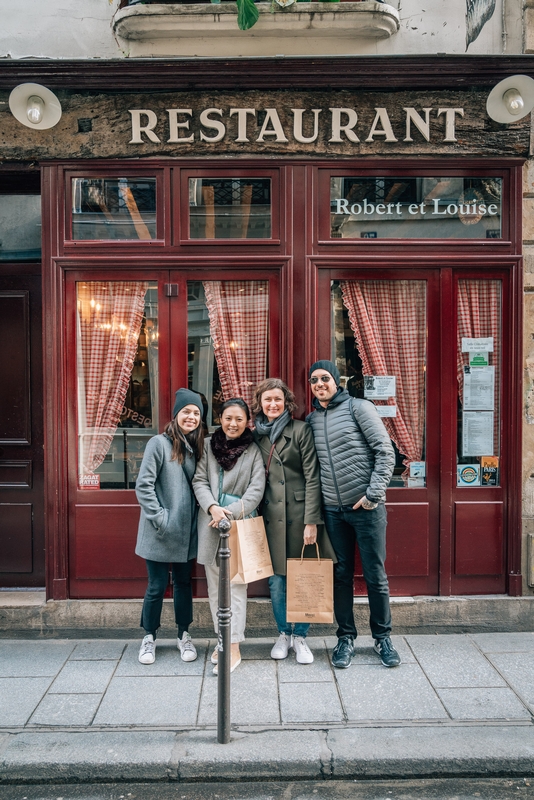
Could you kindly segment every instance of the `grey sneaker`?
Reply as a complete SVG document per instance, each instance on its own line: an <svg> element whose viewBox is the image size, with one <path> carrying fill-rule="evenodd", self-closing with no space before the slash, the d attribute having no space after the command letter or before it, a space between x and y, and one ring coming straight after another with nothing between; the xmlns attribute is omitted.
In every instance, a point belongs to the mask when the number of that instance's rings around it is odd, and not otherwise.
<svg viewBox="0 0 534 800"><path fill-rule="evenodd" d="M354 641L352 636L348 635L339 638L336 646L334 649L332 657L332 662L333 666L340 669L344 669L350 667L352 662L352 658L354 654Z"/></svg>
<svg viewBox="0 0 534 800"><path fill-rule="evenodd" d="M387 667L394 667L400 665L401 661L400 656L393 646L390 637L379 640L375 640L374 650L379 656L383 665Z"/></svg>
<svg viewBox="0 0 534 800"><path fill-rule="evenodd" d="M152 634L147 634L143 639L140 649L138 659L140 663L147 665L153 664L155 660L155 655L156 643Z"/></svg>
<svg viewBox="0 0 534 800"><path fill-rule="evenodd" d="M197 659L197 652L195 647L188 632L184 632L181 639L177 638L177 646L180 651L181 655L181 659L185 662L191 662Z"/></svg>

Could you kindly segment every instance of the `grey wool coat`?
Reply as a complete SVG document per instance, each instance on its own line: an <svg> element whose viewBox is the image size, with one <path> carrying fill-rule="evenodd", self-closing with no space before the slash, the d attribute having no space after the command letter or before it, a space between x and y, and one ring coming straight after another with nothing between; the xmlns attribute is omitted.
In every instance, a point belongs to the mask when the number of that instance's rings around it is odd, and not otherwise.
<svg viewBox="0 0 534 800"><path fill-rule="evenodd" d="M215 563L219 542L219 534L216 528L208 526L212 519L207 510L214 504L218 504L220 467L213 453L208 439L205 444L204 454L198 463L193 482L194 491L200 507L198 519L198 563L209 565ZM236 464L231 470L223 472L222 492L242 497L245 517L257 509L263 496L265 485L265 472L260 451L256 444L251 443L238 459ZM227 507L234 518L240 518L242 514L242 503L238 500Z"/></svg>
<svg viewBox="0 0 534 800"><path fill-rule="evenodd" d="M194 558L197 550L197 506L195 498L184 472L185 469L191 480L195 469L195 460L193 455L188 453L183 465L171 460L172 443L164 433L151 438L147 444L137 480L135 489L141 510L135 553L143 558L159 562L185 562Z"/></svg>
<svg viewBox="0 0 534 800"><path fill-rule="evenodd" d="M277 441L270 464L265 494L261 508L270 549L274 573L281 575L286 575L286 559L300 557L302 551L304 526L310 524L318 524L317 540L321 557L337 560L324 526L321 511L320 471L311 428L308 424L299 420L291 420L286 426ZM254 436L260 448L265 465L267 465L271 444L268 435L261 436L255 431ZM308 546L305 551L305 557L316 557L316 546Z"/></svg>

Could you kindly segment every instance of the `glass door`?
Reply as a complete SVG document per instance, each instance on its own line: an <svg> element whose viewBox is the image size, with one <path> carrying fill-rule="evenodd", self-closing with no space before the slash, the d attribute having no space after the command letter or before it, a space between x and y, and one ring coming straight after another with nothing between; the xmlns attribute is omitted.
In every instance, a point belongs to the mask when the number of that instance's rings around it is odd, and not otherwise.
<svg viewBox="0 0 534 800"><path fill-rule="evenodd" d="M374 403L392 440L396 456L396 464L387 495L388 525L388 545L387 570L393 595L436 594L438 590L439 520L439 380L439 319L437 274L429 271L393 273L384 271L370 273L365 271L351 272L340 278L331 269L328 284L319 295L330 300L330 341L320 340L342 375L342 383L352 396L366 399ZM361 571L357 571L354 590L358 594L366 593Z"/></svg>
<svg viewBox="0 0 534 800"><path fill-rule="evenodd" d="M277 304L277 274L271 273L257 274L247 269L246 280L238 280L223 270L198 276L185 271L128 273L128 279L72 275L68 295L69 321L73 334L68 355L71 394L76 400L71 409L69 421L71 477L70 562L70 591L72 597L140 597L146 584L145 563L134 554L139 511L134 489L146 444L151 437L161 431L169 419L176 389L184 385L200 393L204 404L203 424L207 435L219 424L218 408L225 399L238 396L250 402L254 386L272 371L278 372L277 318L271 312L273 302ZM202 569L196 574L197 596L205 594ZM261 595L266 587L255 587Z"/></svg>

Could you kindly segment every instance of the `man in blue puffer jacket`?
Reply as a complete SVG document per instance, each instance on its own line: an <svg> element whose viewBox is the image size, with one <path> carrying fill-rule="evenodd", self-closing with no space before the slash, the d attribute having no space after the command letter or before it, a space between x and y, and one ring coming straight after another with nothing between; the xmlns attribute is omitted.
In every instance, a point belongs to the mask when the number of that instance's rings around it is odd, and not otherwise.
<svg viewBox="0 0 534 800"><path fill-rule="evenodd" d="M371 632L375 641L374 648L384 666L393 667L400 664L400 658L390 639L391 623L388 579L385 571L386 545L386 524L385 493L393 472L395 457L390 438L372 402L351 397L348 392L340 387L340 373L332 361L322 360L310 366L309 377L315 411L306 418L312 428L321 470L321 484L325 525L338 560L334 567L334 610L338 626L338 642L333 653L332 663L335 667L346 668L351 665L357 633L353 610L353 589L355 541L358 545L368 594Z"/></svg>

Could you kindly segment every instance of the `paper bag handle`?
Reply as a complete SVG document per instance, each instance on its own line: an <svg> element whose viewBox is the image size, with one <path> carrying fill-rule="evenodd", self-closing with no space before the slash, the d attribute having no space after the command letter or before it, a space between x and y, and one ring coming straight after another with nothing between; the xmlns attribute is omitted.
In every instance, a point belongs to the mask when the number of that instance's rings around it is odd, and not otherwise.
<svg viewBox="0 0 534 800"><path fill-rule="evenodd" d="M317 559L320 564L322 562L321 561L318 543L316 541L315 544L317 555ZM303 562L304 558L304 550L307 545L305 543L302 548L301 555L301 563Z"/></svg>

